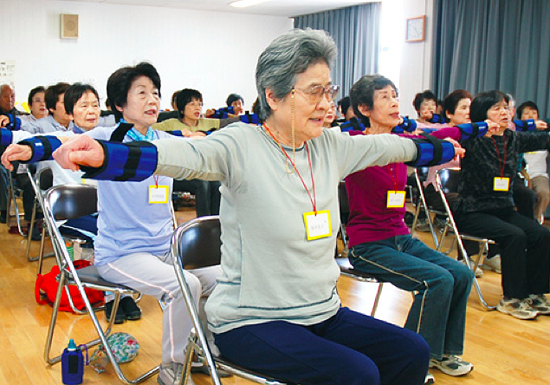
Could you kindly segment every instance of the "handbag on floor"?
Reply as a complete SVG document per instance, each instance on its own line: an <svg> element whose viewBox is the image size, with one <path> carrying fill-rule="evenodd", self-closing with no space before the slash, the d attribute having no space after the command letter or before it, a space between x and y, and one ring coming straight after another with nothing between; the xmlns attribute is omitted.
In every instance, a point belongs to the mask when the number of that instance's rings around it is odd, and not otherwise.
<svg viewBox="0 0 550 385"><path fill-rule="evenodd" d="M56 278L60 273L59 267L56 265L52 267L51 271L43 275L38 273L35 288L35 298L38 304L53 304L56 296L59 283ZM86 307L80 293L75 285L69 285L68 288L74 305L78 310L82 310ZM104 295L103 292L95 289L85 288L89 300L91 304L102 303L104 299ZM59 310L61 311L74 312L69 302L66 290L63 290ZM90 261L84 260L77 260L73 262L76 269L80 269L91 265Z"/></svg>

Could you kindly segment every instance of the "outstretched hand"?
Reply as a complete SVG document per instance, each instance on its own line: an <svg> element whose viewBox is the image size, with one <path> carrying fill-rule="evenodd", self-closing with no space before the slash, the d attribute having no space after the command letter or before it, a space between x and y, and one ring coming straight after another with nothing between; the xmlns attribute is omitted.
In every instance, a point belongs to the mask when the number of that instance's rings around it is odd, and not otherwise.
<svg viewBox="0 0 550 385"><path fill-rule="evenodd" d="M452 143L455 150L455 156L453 159L453 160L458 161L459 159L464 157L466 150L463 148L462 147L459 142L451 138L446 138L445 140L450 142Z"/></svg>
<svg viewBox="0 0 550 385"><path fill-rule="evenodd" d="M10 121L9 117L5 115L0 115L0 127L5 127Z"/></svg>
<svg viewBox="0 0 550 385"><path fill-rule="evenodd" d="M105 158L103 147L94 139L87 135L77 135L66 142L53 153L54 159L64 168L69 169L74 171L79 170L80 166L99 167L103 165Z"/></svg>
<svg viewBox="0 0 550 385"><path fill-rule="evenodd" d="M2 155L1 160L3 166L10 171L13 171L13 166L11 162L16 161L26 161L30 160L32 156L32 152L31 148L27 145L11 144L6 149Z"/></svg>
<svg viewBox="0 0 550 385"><path fill-rule="evenodd" d="M537 131L538 130L544 130L548 129L548 123L542 120L536 120L535 122Z"/></svg>
<svg viewBox="0 0 550 385"><path fill-rule="evenodd" d="M488 126L488 129L486 135L488 137L490 137L499 132L500 126L499 124L489 119L486 119L485 122Z"/></svg>

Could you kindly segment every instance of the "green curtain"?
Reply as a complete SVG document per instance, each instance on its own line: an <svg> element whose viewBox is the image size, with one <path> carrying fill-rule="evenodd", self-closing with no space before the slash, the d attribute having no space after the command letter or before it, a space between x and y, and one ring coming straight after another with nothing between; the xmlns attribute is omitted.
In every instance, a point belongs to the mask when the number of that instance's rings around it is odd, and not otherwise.
<svg viewBox="0 0 550 385"><path fill-rule="evenodd" d="M539 107L541 117L550 117L550 97L549 93L550 73L550 0L436 0L436 8L434 38L434 59L432 87L440 99L457 88L467 89L473 94L495 88L513 95L518 104L528 100L534 101Z"/></svg>
<svg viewBox="0 0 550 385"><path fill-rule="evenodd" d="M340 96L347 96L353 83L363 75L377 72L378 68L379 34L381 3L376 2L362 5L295 17L294 22L295 28L304 28L321 29L327 31L335 41L339 52L331 72L333 83L341 86Z"/></svg>

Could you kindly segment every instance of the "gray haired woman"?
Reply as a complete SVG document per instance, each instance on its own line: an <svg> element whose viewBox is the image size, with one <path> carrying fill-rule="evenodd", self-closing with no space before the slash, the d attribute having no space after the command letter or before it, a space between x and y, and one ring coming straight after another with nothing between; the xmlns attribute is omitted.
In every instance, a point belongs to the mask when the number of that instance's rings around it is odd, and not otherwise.
<svg viewBox="0 0 550 385"><path fill-rule="evenodd" d="M53 155L65 168L87 166L88 176L110 179L123 175L137 175L128 180L135 180L154 173L179 178L199 178L221 181L222 275L206 306L209 326L223 355L237 364L293 383L357 385L375 384L422 385L428 368L429 349L422 337L412 332L342 307L336 288L340 270L334 260L336 233L339 224L338 183L347 175L369 166L400 162L416 165L431 165L431 153L448 154L440 161L447 161L456 154L452 144L404 139L389 135L351 137L323 129L324 117L339 88L331 82L329 66L336 56L336 45L326 33L309 29L290 31L272 42L261 55L257 64L256 79L264 125L256 127L238 122L202 140L191 141L159 140L142 152L140 161L126 162L124 158L133 144L99 143L84 137L66 143ZM142 165L132 172L123 173L129 164Z"/></svg>

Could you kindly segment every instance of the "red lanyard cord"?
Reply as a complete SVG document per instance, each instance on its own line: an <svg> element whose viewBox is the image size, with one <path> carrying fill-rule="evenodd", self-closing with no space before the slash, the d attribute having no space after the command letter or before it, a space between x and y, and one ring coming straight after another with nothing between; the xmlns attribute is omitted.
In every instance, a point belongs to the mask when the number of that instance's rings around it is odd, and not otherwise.
<svg viewBox="0 0 550 385"><path fill-rule="evenodd" d="M395 188L395 190L393 191L397 192L398 190L398 168L396 163L396 166L394 170L393 169L394 173L389 165L386 166L387 168L391 178Z"/></svg>
<svg viewBox="0 0 550 385"><path fill-rule="evenodd" d="M507 138L503 137L504 143L504 155L502 163L501 164L501 159L500 154L495 140L492 136L491 138L495 147L496 152L498 160L501 178L503 178L504 174L505 165L507 157L507 146L506 139Z"/></svg>
<svg viewBox="0 0 550 385"><path fill-rule="evenodd" d="M264 123L263 126L271 137L273 138L287 159L291 164L299 177L308 195L313 207L314 214L317 215L315 186L312 168L312 164L309 149L306 143L304 144L308 158L309 167L310 169L310 173L312 182L313 198L304 180L296 166L286 151Z"/></svg>

